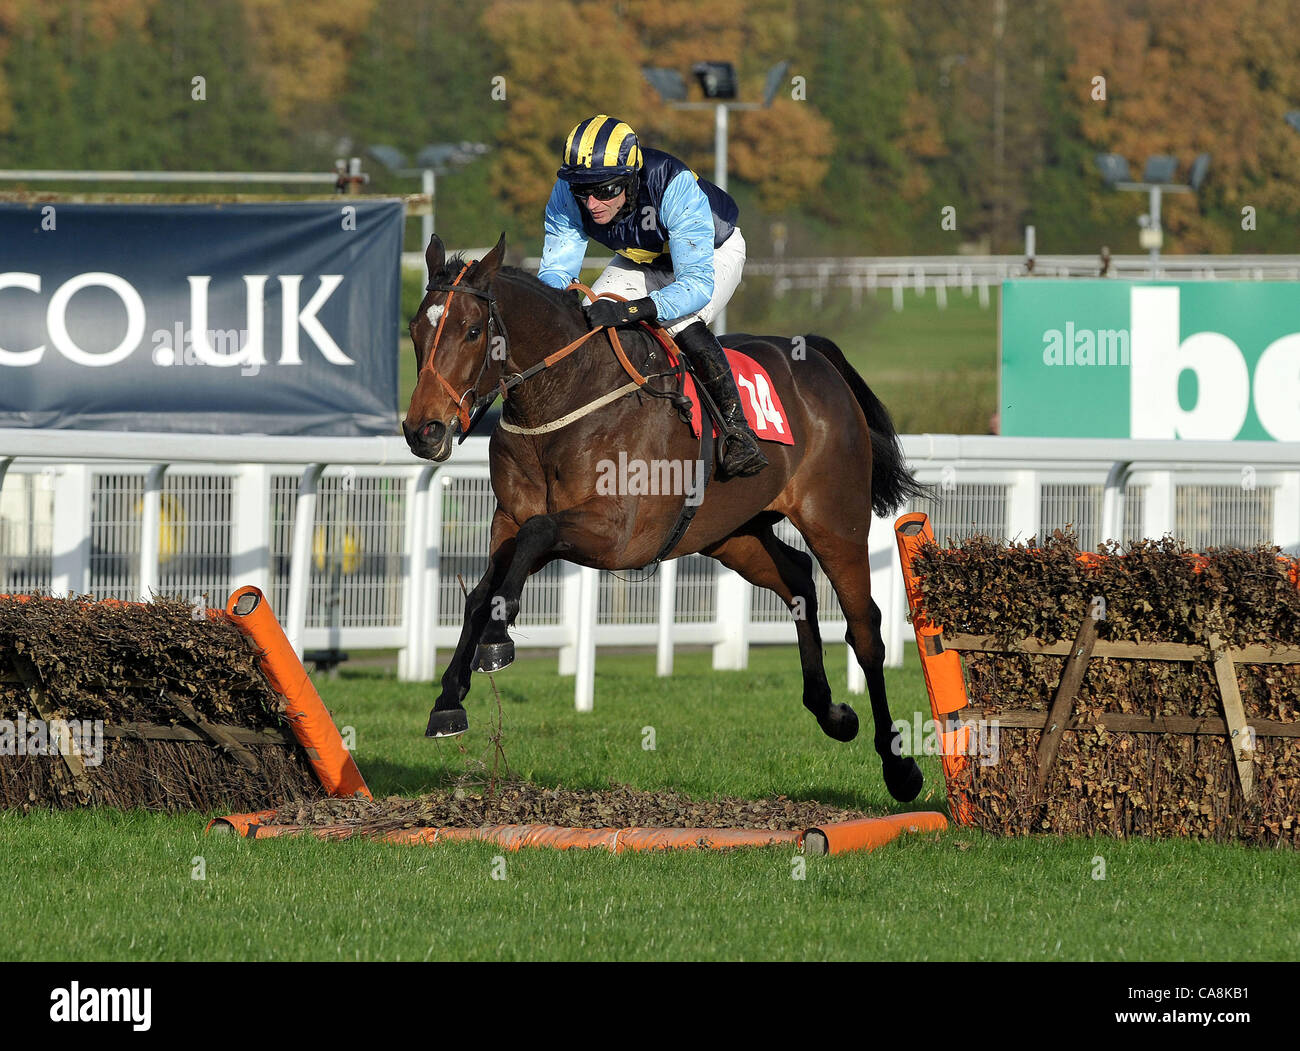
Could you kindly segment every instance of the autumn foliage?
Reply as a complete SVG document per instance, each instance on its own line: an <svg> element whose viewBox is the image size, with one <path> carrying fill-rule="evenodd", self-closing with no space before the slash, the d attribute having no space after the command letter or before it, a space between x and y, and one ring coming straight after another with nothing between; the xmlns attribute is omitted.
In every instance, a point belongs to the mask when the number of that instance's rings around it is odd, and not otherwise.
<svg viewBox="0 0 1300 1051"><path fill-rule="evenodd" d="M677 154L703 176L713 176L713 111L672 109L648 86L642 67L665 66L685 74L692 103L704 101L690 68L702 59L734 62L742 101L760 102L769 69L791 63L771 106L731 112L728 157L731 188L741 201L752 251L763 252L757 219L778 214L792 226L791 251L860 253L955 252L960 244L1015 252L1027 223L1036 224L1040 251L1135 251L1142 196L1108 191L1095 171L1095 153L1118 152L1139 172L1149 154L1173 154L1183 180L1196 153L1212 153L1211 176L1200 194L1167 195L1164 211L1168 252L1291 250L1300 209L1300 136L1283 118L1300 104L1300 41L1295 0L1241 0L1232 4L1168 0L663 0L207 0L0 0L0 153L7 167L224 169L329 168L336 157L385 143L414 156L429 142L486 143L491 152L440 185L440 230L469 243L490 242L503 227L520 246L540 246L540 217L567 129L598 111L628 119L646 144ZM376 190L413 190L412 181L368 161ZM944 208L956 210L956 237L939 226ZM196 76L206 83L202 100L193 95Z"/></svg>

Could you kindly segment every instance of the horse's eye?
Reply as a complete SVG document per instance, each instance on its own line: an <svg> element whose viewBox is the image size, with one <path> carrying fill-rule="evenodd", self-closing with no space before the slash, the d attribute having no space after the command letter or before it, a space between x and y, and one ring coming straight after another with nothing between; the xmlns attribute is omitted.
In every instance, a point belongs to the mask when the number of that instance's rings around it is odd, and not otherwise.
<svg viewBox="0 0 1300 1051"><path fill-rule="evenodd" d="M472 326L468 332L468 336L472 339L477 339L482 334L482 330L481 326Z"/></svg>

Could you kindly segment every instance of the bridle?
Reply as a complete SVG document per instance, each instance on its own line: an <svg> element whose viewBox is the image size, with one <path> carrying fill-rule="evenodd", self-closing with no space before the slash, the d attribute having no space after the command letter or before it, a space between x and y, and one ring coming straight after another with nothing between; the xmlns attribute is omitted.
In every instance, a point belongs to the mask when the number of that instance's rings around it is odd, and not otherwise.
<svg viewBox="0 0 1300 1051"><path fill-rule="evenodd" d="M464 266L451 284L429 282L425 292L444 291L448 293L442 314L439 319L429 357L420 371L429 371L439 382L450 397L455 400L461 425L459 441L463 441L501 392L495 389L488 394L480 394L478 389L492 352L493 338L492 332L495 328L506 347L506 355L508 359L505 327L500 317L495 296L489 291L460 285L460 281L476 260ZM456 292L468 293L488 302L487 344L481 365L473 384L460 395L433 364L444 325L449 315L453 297ZM467 409L464 401L472 394L475 399Z"/></svg>
<svg viewBox="0 0 1300 1051"><path fill-rule="evenodd" d="M671 393L657 391L632 364L623 349L615 328L593 329L522 372L517 372L502 380L489 393L481 394L478 389L492 352L492 329L496 328L505 348L504 361L509 359L509 347L505 327L498 310L496 297L489 291L459 284L465 274L477 261L463 265L460 272L450 284L430 282L425 291L446 291L448 295L436 329L429 357L420 371L429 370L456 403L461 429L458 444L465 439L498 397L507 398L510 391L541 371L551 367L580 347L599 332L608 331L612 349L624 370L631 378L634 387L642 388L658 397L672 397ZM459 292L471 294L486 301L489 307L487 347L474 383L460 395L433 364L444 325L449 314L453 296ZM574 280L569 287L580 291L593 300L597 298L590 288ZM664 334L651 332L667 349L672 340ZM475 397L468 409L464 403L471 394ZM606 295L621 301L624 297L606 292Z"/></svg>

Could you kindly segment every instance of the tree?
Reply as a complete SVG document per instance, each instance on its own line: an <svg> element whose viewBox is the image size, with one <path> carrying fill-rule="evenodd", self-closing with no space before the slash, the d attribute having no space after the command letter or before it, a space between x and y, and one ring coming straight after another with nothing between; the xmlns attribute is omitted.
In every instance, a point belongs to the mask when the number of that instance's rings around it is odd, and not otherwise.
<svg viewBox="0 0 1300 1051"><path fill-rule="evenodd" d="M337 98L344 86L349 55L365 25L369 22L376 0L314 0L310 3L286 3L282 0L240 0L247 22L246 40L264 77L272 106L280 119L287 120Z"/></svg>
<svg viewBox="0 0 1300 1051"><path fill-rule="evenodd" d="M598 113L608 113L629 121L634 128L645 123L649 88L644 83L635 59L640 47L627 26L619 21L606 0L587 0L563 4L548 0L495 0L485 15L484 27L502 53L506 114L502 140L493 161L492 185L522 227L535 231L535 243L540 245L542 214L553 185L567 132L582 119ZM490 105L490 85L484 85L484 106ZM600 46L574 46L583 41L598 41Z"/></svg>
<svg viewBox="0 0 1300 1051"><path fill-rule="evenodd" d="M922 161L943 151L933 110L918 94L901 38L899 14L881 3L813 2L805 0L798 5L799 53L806 61L808 102L826 119L826 141L834 147L827 167L833 177L809 207L828 222L852 225L867 251L903 242L915 231L915 208L930 186Z"/></svg>
<svg viewBox="0 0 1300 1051"><path fill-rule="evenodd" d="M1020 247L1022 229L1030 209L1032 189L1048 165L1048 145L1063 114L1048 106L1053 82L1067 59L1068 35L1062 22L1062 0L946 0L907 7L907 45L922 93L929 98L939 116L941 133L948 150L929 169L935 185L931 201L954 204L965 239L988 238L994 250L1012 252Z"/></svg>
<svg viewBox="0 0 1300 1051"><path fill-rule="evenodd" d="M1174 0L1146 0L1138 5L1114 0L1080 0L1068 9L1069 30L1077 49L1069 68L1083 135L1095 149L1123 154L1140 173L1148 155L1166 153L1177 156L1185 168L1194 154L1208 150L1213 156L1210 180L1200 196L1170 195L1165 198L1164 223L1178 249L1221 252L1249 238L1240 236L1239 209L1248 204L1271 216L1273 222L1300 212L1300 191L1294 174L1300 169L1300 139L1283 121L1283 114L1300 99L1300 45L1294 32L1294 6L1263 0L1247 0L1231 6L1198 5L1193 12ZM1090 86L1094 77L1105 76L1106 101L1091 99Z"/></svg>
<svg viewBox="0 0 1300 1051"><path fill-rule="evenodd" d="M767 71L780 61L800 58L795 0L726 0L703 7L692 0L628 0L620 11L641 45L641 64L668 67L687 75L697 61L731 61L737 70L741 101L761 100ZM735 112L729 116L729 175L755 185L760 203L766 210L780 210L808 197L824 176L831 149L830 127L816 108L793 98L788 83L781 86L773 109ZM681 111L664 105L653 95L645 131L708 178L714 173L714 114L709 111ZM692 90L692 97L702 101L702 93Z"/></svg>
<svg viewBox="0 0 1300 1051"><path fill-rule="evenodd" d="M506 121L507 103L492 99L493 77L504 73L504 62L482 24L483 7L454 0L381 0L354 50L342 102L346 129L357 151L378 143L396 146L413 161L420 150L429 143L471 141L498 146ZM438 181L437 233L457 244L488 244L513 220L494 194L488 180L495 159L491 154ZM412 187L389 174L376 169L378 188ZM528 224L529 234L535 234L536 220Z"/></svg>

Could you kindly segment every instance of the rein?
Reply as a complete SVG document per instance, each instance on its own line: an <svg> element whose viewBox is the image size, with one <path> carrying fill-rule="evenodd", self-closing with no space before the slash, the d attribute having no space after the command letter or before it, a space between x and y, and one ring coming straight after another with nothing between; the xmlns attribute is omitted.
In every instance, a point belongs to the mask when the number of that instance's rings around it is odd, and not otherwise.
<svg viewBox="0 0 1300 1051"><path fill-rule="evenodd" d="M644 386L648 381L632 364L623 349L615 328L593 329L523 372L512 374L508 380L501 380L500 391L502 397L508 396L508 392L538 373L558 363L598 333L604 331L608 333L613 350L623 369L638 387ZM579 290L591 300L597 298L591 289L577 281L572 281L567 290ZM604 293L606 297L625 302L625 297L612 293Z"/></svg>
<svg viewBox="0 0 1300 1051"><path fill-rule="evenodd" d="M657 391L631 362L623 349L615 327L591 330L527 369L500 380L497 388L485 395L477 390L491 355L491 331L494 326L504 342L507 338L505 327L500 318L495 297L488 291L460 285L461 280L474 262L464 265L451 285L428 283L426 291L447 291L447 298L437 326L429 358L424 367L434 375L451 397L456 398L461 425L461 443L497 397L508 398L509 392L540 372L553 366L577 350L599 332L607 332L612 350L631 381L546 424L528 428L516 426L502 419L499 425L504 431L524 435L540 435L559 430L629 393L640 389L669 400L682 412L684 401L689 411L689 402L678 391ZM458 397L455 390L433 364L436 352L453 297L458 292L465 292L486 300L489 306L488 347L473 385ZM701 452L705 488L713 473L712 420L710 416L711 399L701 384L696 384L702 401ZM687 500L651 564L655 568L682 538L692 522L699 505ZM667 333L641 322L669 356L677 351L676 345ZM593 301L598 298L590 288L575 280L568 285L568 290L577 290ZM625 302L625 297L614 293L603 293L610 298ZM465 401L472 393L475 399L467 411Z"/></svg>
<svg viewBox="0 0 1300 1051"><path fill-rule="evenodd" d="M491 332L494 327L503 341L507 341L506 331L498 311L496 297L488 291L459 285L465 274L477 261L470 261L450 284L428 283L426 291L446 291L448 295L436 329L432 348L423 370L431 372L451 398L455 399L461 425L460 442L464 440L498 396L508 398L509 392L540 372L553 366L574 352L599 332L607 332L614 354L632 382L555 421L535 428L522 428L502 420L500 426L509 432L527 435L548 433L567 425L626 394L638 389L645 389L656 396L671 397L670 393L656 391L630 361L619 340L616 328L593 329L522 372L514 373L500 381L497 388L487 394L480 394L478 388L490 358L492 342ZM468 293L484 300L489 304L488 346L474 383L460 395L433 364L443 328L456 292ZM568 290L579 290L591 300L598 298L589 287L575 280L568 286ZM675 348L670 338L645 326L666 350ZM605 297L625 302L625 297L612 293L603 293ZM473 394L473 403L467 408L464 401ZM510 354L506 343L506 358Z"/></svg>

